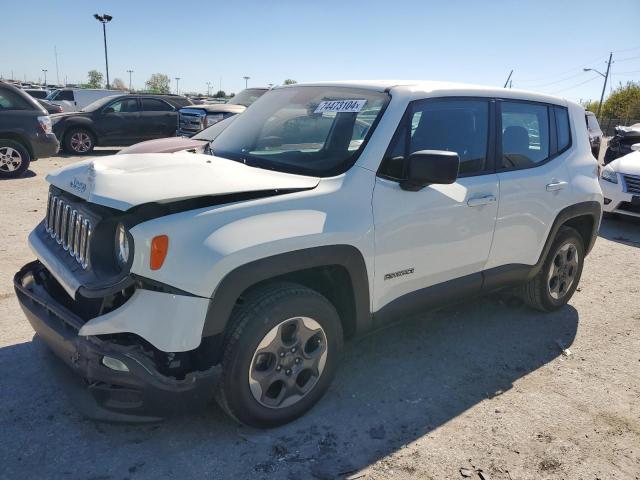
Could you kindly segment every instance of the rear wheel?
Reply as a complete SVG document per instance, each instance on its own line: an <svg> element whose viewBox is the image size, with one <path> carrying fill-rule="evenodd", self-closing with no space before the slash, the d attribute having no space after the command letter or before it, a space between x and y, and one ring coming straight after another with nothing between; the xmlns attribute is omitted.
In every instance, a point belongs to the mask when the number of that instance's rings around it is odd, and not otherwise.
<svg viewBox="0 0 640 480"><path fill-rule="evenodd" d="M327 299L315 291L296 284L283 282L255 290L248 296L243 306L235 311L230 322L224 349L223 372L216 396L219 404L229 415L241 422L256 427L272 427L286 423L305 413L322 397L334 377L343 343L341 322L335 309Z"/></svg>
<svg viewBox="0 0 640 480"><path fill-rule="evenodd" d="M21 144L12 140L8 140L0 139L0 178L15 178L21 176L27 169L30 163L31 158L27 149Z"/></svg>
<svg viewBox="0 0 640 480"><path fill-rule="evenodd" d="M521 287L521 295L523 299L530 307L544 311L551 311L559 309L569 301L577 288L582 272L584 260L584 246L582 238L575 229L568 227L561 227L551 247L540 272L532 279Z"/></svg>
<svg viewBox="0 0 640 480"><path fill-rule="evenodd" d="M89 130L78 128L72 128L65 133L64 140L64 147L67 152L80 155L81 154L86 154L91 152L95 146L95 140L93 135Z"/></svg>

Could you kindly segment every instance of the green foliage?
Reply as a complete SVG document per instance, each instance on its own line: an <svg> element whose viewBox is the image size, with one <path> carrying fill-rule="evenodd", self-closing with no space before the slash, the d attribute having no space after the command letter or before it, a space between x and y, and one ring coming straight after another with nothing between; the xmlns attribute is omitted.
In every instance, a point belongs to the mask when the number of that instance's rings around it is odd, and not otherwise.
<svg viewBox="0 0 640 480"><path fill-rule="evenodd" d="M154 73L145 83L146 88L150 93L165 94L170 93L170 80L168 76L164 74L158 73Z"/></svg>
<svg viewBox="0 0 640 480"><path fill-rule="evenodd" d="M226 97L226 93L222 90L219 90L219 91L215 93L214 98L224 98Z"/></svg>
<svg viewBox="0 0 640 480"><path fill-rule="evenodd" d="M633 82L629 82L625 85L620 84L608 97L603 104L602 113L602 117L613 118L640 118L640 83Z"/></svg>
<svg viewBox="0 0 640 480"><path fill-rule="evenodd" d="M285 79L283 82L284 85L290 85L297 84L297 81L289 78L290 79Z"/></svg>
<svg viewBox="0 0 640 480"><path fill-rule="evenodd" d="M88 82L87 84L89 88L101 88L103 84L103 81L104 77L102 73L96 70L90 70L88 73Z"/></svg>
<svg viewBox="0 0 640 480"><path fill-rule="evenodd" d="M584 101L582 102L582 106L588 111L595 113L598 111L599 102L598 101L594 101L588 100L590 101Z"/></svg>

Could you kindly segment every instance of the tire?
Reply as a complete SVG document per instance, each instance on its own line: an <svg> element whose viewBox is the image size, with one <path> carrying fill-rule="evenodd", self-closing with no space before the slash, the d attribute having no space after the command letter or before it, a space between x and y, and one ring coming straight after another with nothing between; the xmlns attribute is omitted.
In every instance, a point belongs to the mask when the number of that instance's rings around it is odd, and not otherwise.
<svg viewBox="0 0 640 480"><path fill-rule="evenodd" d="M77 155L84 155L89 153L95 148L95 136L88 130L81 128L71 128L65 133L63 143L64 149L69 153Z"/></svg>
<svg viewBox="0 0 640 480"><path fill-rule="evenodd" d="M26 148L21 144L15 141L11 140L0 139L0 179L16 178L22 176L29 166L31 160L31 156Z"/></svg>
<svg viewBox="0 0 640 480"><path fill-rule="evenodd" d="M553 242L541 269L536 276L521 287L520 296L528 306L541 311L549 312L554 311L566 305L574 293L579 283L584 263L584 246L583 239L577 231L570 227L561 227L558 232ZM574 261L571 259L574 254Z"/></svg>
<svg viewBox="0 0 640 480"><path fill-rule="evenodd" d="M223 410L234 419L249 426L261 428L274 427L291 421L308 411L325 393L334 377L343 345L343 334L341 322L333 305L324 297L315 291L295 283L279 282L255 290L248 295L241 307L236 308L231 317L225 338L221 379L217 387L216 400ZM315 367L316 376L311 373Z"/></svg>

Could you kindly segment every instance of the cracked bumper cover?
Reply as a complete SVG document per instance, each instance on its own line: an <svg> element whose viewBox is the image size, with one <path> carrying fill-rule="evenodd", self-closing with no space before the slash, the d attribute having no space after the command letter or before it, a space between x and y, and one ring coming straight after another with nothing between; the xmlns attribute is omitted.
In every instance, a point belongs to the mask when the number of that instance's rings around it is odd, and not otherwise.
<svg viewBox="0 0 640 480"><path fill-rule="evenodd" d="M103 340L96 336L81 336L77 333L85 322L59 302L41 285L35 280L38 271L47 270L37 261L26 265L14 276L14 287L20 304L28 320L37 334L59 359L63 361L84 382L75 382L79 389L71 394L86 395L88 390L92 401L87 408L87 401L82 399L86 416L105 420L124 421L155 420L172 414L204 407L211 399L219 371L219 367L189 373L181 380L161 374L151 358L143 353L140 346L120 344ZM112 370L102 363L104 355L119 360L129 368L128 372ZM68 369L55 369L62 372Z"/></svg>

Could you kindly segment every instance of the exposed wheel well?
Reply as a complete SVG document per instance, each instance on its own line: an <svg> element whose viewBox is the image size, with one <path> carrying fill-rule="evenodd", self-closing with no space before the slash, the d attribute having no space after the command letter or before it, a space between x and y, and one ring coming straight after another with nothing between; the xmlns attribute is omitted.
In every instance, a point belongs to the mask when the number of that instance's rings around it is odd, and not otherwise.
<svg viewBox="0 0 640 480"><path fill-rule="evenodd" d="M563 223L563 226L573 227L580 235L582 239L585 250L586 252L588 250L590 245L593 231L595 227L594 223L594 219L592 215L583 215L576 217L572 218Z"/></svg>
<svg viewBox="0 0 640 480"><path fill-rule="evenodd" d="M327 298L335 307L341 321L345 337L349 339L356 331L356 309L353 286L350 275L345 267L338 265L329 265L301 270L292 272L262 281L247 288L240 296L238 300L239 305L249 291L273 282L288 281L300 284L316 291Z"/></svg>
<svg viewBox="0 0 640 480"><path fill-rule="evenodd" d="M18 143L24 147L27 151L32 158L34 155L31 147L30 142L26 141L21 135L15 133L9 132L2 132L0 135L0 140L10 140Z"/></svg>

